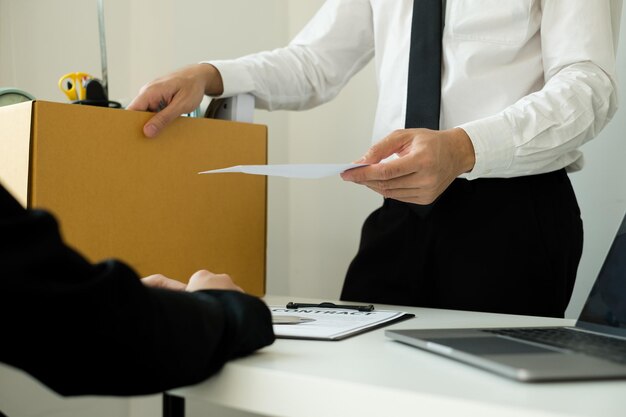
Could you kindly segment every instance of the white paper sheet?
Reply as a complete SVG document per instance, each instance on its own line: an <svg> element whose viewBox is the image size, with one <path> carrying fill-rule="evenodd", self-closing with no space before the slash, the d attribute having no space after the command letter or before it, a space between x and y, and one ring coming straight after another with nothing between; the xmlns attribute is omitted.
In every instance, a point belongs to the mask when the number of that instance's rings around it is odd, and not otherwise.
<svg viewBox="0 0 626 417"><path fill-rule="evenodd" d="M367 165L368 164L355 164L350 163L346 164L284 164L262 165L241 165L207 171L199 172L199 174L232 173L240 173L260 175L275 176L290 178L315 179L339 174L347 170Z"/></svg>

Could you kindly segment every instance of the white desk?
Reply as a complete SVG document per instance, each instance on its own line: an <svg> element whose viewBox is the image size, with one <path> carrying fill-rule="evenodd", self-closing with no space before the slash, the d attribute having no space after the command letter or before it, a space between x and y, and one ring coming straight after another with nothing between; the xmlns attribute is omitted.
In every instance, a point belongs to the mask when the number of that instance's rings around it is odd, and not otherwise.
<svg viewBox="0 0 626 417"><path fill-rule="evenodd" d="M573 320L565 320L429 309L376 306L382 309L399 309L415 313L415 318L337 342L278 339L274 344L250 356L228 363L218 375L198 385L172 390L168 394L196 401L204 401L227 407L270 416L301 417L353 416L364 417L466 416L497 417L513 416L536 417L560 416L623 417L626 413L626 380L614 381L526 384L517 382L387 339L383 330L391 328L445 328L483 326L509 326L571 324ZM280 297L266 297L267 304L280 305L290 301L319 301Z"/></svg>

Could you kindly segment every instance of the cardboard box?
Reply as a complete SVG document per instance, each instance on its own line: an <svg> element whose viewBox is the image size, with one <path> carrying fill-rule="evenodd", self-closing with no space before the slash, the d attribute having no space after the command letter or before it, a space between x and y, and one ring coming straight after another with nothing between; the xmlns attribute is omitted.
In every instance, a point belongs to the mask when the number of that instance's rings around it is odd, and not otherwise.
<svg viewBox="0 0 626 417"><path fill-rule="evenodd" d="M197 175L200 171L242 164L267 164L267 127L260 125L205 119L180 117L156 139L146 139L141 128L151 115L147 113L87 106L35 101L0 107L0 180L25 206L49 209L59 219L65 240L93 262L108 258L118 258L129 264L142 276L158 273L186 282L192 273L199 269L228 274L249 293L259 296L265 294L266 214L266 177L239 174Z"/></svg>

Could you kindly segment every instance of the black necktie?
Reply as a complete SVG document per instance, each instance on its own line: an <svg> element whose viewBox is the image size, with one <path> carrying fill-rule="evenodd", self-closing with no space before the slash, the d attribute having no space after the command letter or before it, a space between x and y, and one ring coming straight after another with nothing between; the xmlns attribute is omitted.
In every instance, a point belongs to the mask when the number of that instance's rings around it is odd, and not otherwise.
<svg viewBox="0 0 626 417"><path fill-rule="evenodd" d="M442 41L442 0L414 0L412 22L408 78L407 102L405 128L418 128L439 129L441 77Z"/></svg>
<svg viewBox="0 0 626 417"><path fill-rule="evenodd" d="M441 78L443 12L442 11L442 0L414 0L412 22L408 77L407 101L405 125L406 128L425 128L439 130ZM429 205L410 205L413 211L421 217L425 217L431 210L434 203Z"/></svg>

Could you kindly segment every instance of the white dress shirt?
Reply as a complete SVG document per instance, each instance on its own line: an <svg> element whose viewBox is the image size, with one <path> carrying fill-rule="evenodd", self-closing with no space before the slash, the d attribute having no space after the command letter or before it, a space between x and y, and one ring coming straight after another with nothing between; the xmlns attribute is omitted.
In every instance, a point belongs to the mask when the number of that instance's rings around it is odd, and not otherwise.
<svg viewBox="0 0 626 417"><path fill-rule="evenodd" d="M581 169L584 162L579 147L598 134L615 113L617 106L615 57L622 0L447 0L443 41L441 128L461 127L469 134L477 157L474 169L464 176L470 179L481 177L510 177L549 172L565 167L570 171ZM371 60L375 59L379 95L373 134L374 143L395 130L404 128L410 39L413 0L327 0L320 10L287 47L226 61L207 61L217 67L223 79L225 97L249 91L256 97L257 107L268 109L305 109L325 103L335 97L349 79Z"/></svg>

